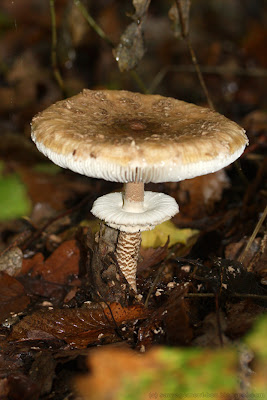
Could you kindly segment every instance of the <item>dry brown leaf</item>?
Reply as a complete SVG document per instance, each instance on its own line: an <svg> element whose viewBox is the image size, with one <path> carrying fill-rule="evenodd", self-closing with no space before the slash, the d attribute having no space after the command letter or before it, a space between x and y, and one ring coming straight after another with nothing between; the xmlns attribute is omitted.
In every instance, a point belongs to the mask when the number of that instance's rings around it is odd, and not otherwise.
<svg viewBox="0 0 267 400"><path fill-rule="evenodd" d="M109 348L103 348L91 352L88 358L88 366L92 372L90 375L76 379L76 388L83 400L111 399L116 399L124 378L131 376L131 379L135 379L144 372L149 375L149 371L153 371L159 368L160 364L156 362L154 355L157 350L143 356L129 349Z"/></svg>
<svg viewBox="0 0 267 400"><path fill-rule="evenodd" d="M155 249L151 247L149 248L141 248L140 252L142 259L143 260L139 263L138 264L138 272L148 269L153 266L154 266L164 260L167 255L168 251L168 247L169 239L164 246Z"/></svg>
<svg viewBox="0 0 267 400"><path fill-rule="evenodd" d="M139 62L142 58L145 52L143 37L142 24L137 24L136 22L132 22L126 29L124 33L122 34L119 45L113 51L114 56L119 66L120 71L122 72L131 70L136 67Z"/></svg>
<svg viewBox="0 0 267 400"><path fill-rule="evenodd" d="M228 304L226 312L227 312L227 323L226 332L227 336L233 339L238 338L249 330L258 316L264 313L264 308L254 303L250 300L245 299L237 303Z"/></svg>
<svg viewBox="0 0 267 400"><path fill-rule="evenodd" d="M213 210L216 202L220 200L222 196L223 190L229 187L229 181L224 170L221 170L215 173L209 174L184 181L180 183L178 195L178 203L180 206L180 212L177 216L177 219L181 218L198 219L202 218L210 214Z"/></svg>
<svg viewBox="0 0 267 400"><path fill-rule="evenodd" d="M62 211L65 207L65 202L72 197L74 193L84 194L88 193L89 185L81 179L71 179L69 174L59 174L53 175L46 173L33 171L31 168L21 167L17 171L24 184L27 186L28 192L33 204L42 203L48 204L55 210Z"/></svg>
<svg viewBox="0 0 267 400"><path fill-rule="evenodd" d="M23 254L20 248L15 246L9 249L1 254L0 259L0 271L1 271L5 272L11 276L13 276L17 275L20 271L22 267Z"/></svg>
<svg viewBox="0 0 267 400"><path fill-rule="evenodd" d="M177 286L171 293L166 305L165 304L165 308L168 312L163 315L163 320L165 328L167 343L171 345L184 345L189 343L192 339L193 335L193 331L190 325L189 314L189 308L188 301L186 301L184 297L187 292L186 288L182 286Z"/></svg>
<svg viewBox="0 0 267 400"><path fill-rule="evenodd" d="M188 291L188 287L180 285L173 289L166 301L149 316L140 327L139 332L139 337L138 348L147 348L151 346L156 336L159 343L164 336L164 340L170 345L183 345L187 344L191 341L193 333L189 318L189 309L187 301L184 297Z"/></svg>
<svg viewBox="0 0 267 400"><path fill-rule="evenodd" d="M145 52L145 48L143 36L143 24L144 18L150 4L150 0L133 0L133 4L135 8L135 14L131 17L134 21L126 28L124 32L121 36L120 42L117 47L113 51L114 57L118 63L120 71L127 71L131 70L136 67L139 62L142 58Z"/></svg>
<svg viewBox="0 0 267 400"><path fill-rule="evenodd" d="M2 322L8 317L10 313L17 313L23 311L27 306L29 304L30 300L26 293L22 284L16 279L3 272L0 272L0 322Z"/></svg>
<svg viewBox="0 0 267 400"><path fill-rule="evenodd" d="M114 341L118 340L118 336L115 330L123 323L138 319L143 319L148 316L149 311L140 305L124 307L117 303L112 303L108 308L97 304L89 308L77 309L66 309L42 311L35 312L31 316L27 316L14 327L8 341L16 341L42 340L56 338L66 342L74 347L80 348L84 348L91 344L107 340Z"/></svg>
<svg viewBox="0 0 267 400"><path fill-rule="evenodd" d="M78 275L79 269L80 251L75 240L70 240L62 243L47 259L48 260L43 261L43 256L41 253L37 253L32 259L27 259L23 260L23 266L22 270L24 273L31 270L31 276L33 277L39 275L43 277L46 281L51 282L62 284L67 283L71 275Z"/></svg>
<svg viewBox="0 0 267 400"><path fill-rule="evenodd" d="M244 130L249 131L254 135L258 135L267 131L267 112L260 110L254 110L245 116L245 117L242 121L242 126L246 129Z"/></svg>
<svg viewBox="0 0 267 400"><path fill-rule="evenodd" d="M178 11L177 6L175 1L174 1L172 6L169 11L168 15L170 20L172 24L172 29L174 33L175 37L179 37L183 35L183 34L188 35L189 31L189 16L191 1L189 0L178 0L180 3L181 8L183 17L184 29L184 33L182 30Z"/></svg>

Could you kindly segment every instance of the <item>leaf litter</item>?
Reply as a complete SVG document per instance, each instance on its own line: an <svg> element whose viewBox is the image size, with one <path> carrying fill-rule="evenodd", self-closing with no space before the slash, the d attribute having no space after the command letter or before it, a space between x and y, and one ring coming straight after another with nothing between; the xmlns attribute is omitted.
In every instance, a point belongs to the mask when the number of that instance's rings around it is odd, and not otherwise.
<svg viewBox="0 0 267 400"><path fill-rule="evenodd" d="M95 237L89 209L94 197L118 188L118 186L77 176L70 172L51 168L29 140L29 121L34 114L60 98L60 91L52 80L50 67L42 62L50 57L43 49L47 44L47 31L50 26L48 5L25 12L32 4L31 0L11 3L3 0L3 9L19 21L18 30L8 30L4 41L1 35L0 48L4 62L8 58L7 69L1 63L1 78L5 84L1 86L0 114L9 121L1 121L0 155L4 163L3 181L15 176L7 200L18 183L32 211L29 217L18 220L15 216L30 213L29 208L22 210L13 203L12 221L3 221L0 230L0 318L0 398L20 400L75 398L74 387L82 398L104 399L107 393L112 398L149 398L160 393L179 394L189 397L194 384L194 392L214 394L220 391L227 392L227 400L251 386L253 391L264 392L266 383L265 346L266 321L261 317L254 330L246 336L255 322L266 311L266 230L262 224L240 264L240 259L263 212L266 202L265 170L264 153L266 149L266 113L258 107L265 95L254 80L238 81L231 72L231 82L226 76L207 78L217 104L228 103L225 112L233 115L247 129L251 145L240 161L243 173L236 164L218 173L177 184L171 183L162 185L164 190L179 201L181 212L158 232L151 232L146 248L142 248L138 268L138 286L141 296L135 299L118 270L114 256L115 233L106 231ZM133 1L135 10L131 23L121 36L120 7L111 5L102 14L98 5L94 10L104 28L110 24L108 14L114 16L111 26L115 37L122 37L115 51L120 69L126 71L139 65L147 46L152 56L145 59L144 77L148 83L151 78L146 71L156 72L179 57L179 62L188 65L188 57L175 47L152 1ZM108 82L112 87L125 86L109 51L93 36L88 39L88 29L78 33L78 25L71 28L79 35L79 47L72 41L64 25L65 1L57 3L57 16L65 47L59 57L60 68L67 68L66 85L70 92L77 92L89 83L75 72L81 56L93 82L102 87L104 83L98 78L112 73L115 82ZM196 86L194 77L187 71L179 80L171 73L158 89L173 96L202 98ZM199 47L200 56L211 70L218 61L239 65L240 60L228 50L226 61L224 48L217 40L208 45L205 34L205 51ZM248 45L253 35L253 28L245 41L244 62L249 64L251 55L258 51L256 59L264 59L264 51ZM169 15L178 36L182 33L176 4ZM179 1L181 6L188 34L190 1ZM195 34L201 42L198 22L193 20ZM188 229L188 240L181 240L182 232L180 228ZM32 45L33 41L40 52L38 57ZM237 377L242 372L241 385L237 385ZM146 32L150 42L145 44L143 36ZM45 45L39 49L38 36ZM237 92L230 91L235 83ZM20 44L25 47L17 54ZM82 378L73 380L78 373ZM153 40L157 45L151 49Z"/></svg>

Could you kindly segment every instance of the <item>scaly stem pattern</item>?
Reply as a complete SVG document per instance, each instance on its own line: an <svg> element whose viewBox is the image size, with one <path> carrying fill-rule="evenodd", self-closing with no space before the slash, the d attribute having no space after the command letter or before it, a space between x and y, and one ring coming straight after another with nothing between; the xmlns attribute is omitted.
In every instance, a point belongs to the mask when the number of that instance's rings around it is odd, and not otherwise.
<svg viewBox="0 0 267 400"><path fill-rule="evenodd" d="M132 233L120 231L117 244L116 251L116 255L118 264L121 270L127 281L132 289L136 292L136 274L137 266L141 243L141 232L139 231ZM138 213L143 211L144 193L144 184L141 182L136 183L134 182L130 182L125 184L124 198L123 199L124 203L123 208L129 212Z"/></svg>

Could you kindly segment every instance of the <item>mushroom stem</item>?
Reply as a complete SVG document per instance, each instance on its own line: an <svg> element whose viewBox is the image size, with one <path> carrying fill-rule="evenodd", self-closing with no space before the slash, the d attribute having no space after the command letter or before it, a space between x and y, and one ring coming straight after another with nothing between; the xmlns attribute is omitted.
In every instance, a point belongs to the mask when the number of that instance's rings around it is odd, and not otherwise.
<svg viewBox="0 0 267 400"><path fill-rule="evenodd" d="M123 200L123 207L125 211L137 213L145 211L144 210L143 206L144 200L144 183L142 182L129 182L125 184Z"/></svg>
<svg viewBox="0 0 267 400"><path fill-rule="evenodd" d="M116 255L119 266L121 270L127 281L132 289L136 292L136 274L138 258L141 244L141 232L139 231L133 233L129 233L120 231L117 244L116 251ZM144 182L129 182L125 184L123 199L123 207L125 211L130 212L136 213L140 213L144 211Z"/></svg>
<svg viewBox="0 0 267 400"><path fill-rule="evenodd" d="M141 244L141 231L137 232L131 233L120 231L117 244L116 251L116 255L118 264L121 270L127 281L132 289L136 292L136 274L138 258Z"/></svg>

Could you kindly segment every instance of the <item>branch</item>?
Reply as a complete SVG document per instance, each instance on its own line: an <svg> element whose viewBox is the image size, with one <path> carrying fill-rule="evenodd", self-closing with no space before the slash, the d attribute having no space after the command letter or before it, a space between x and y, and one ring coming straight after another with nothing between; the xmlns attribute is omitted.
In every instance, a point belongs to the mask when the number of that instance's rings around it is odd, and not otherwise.
<svg viewBox="0 0 267 400"><path fill-rule="evenodd" d="M186 30L186 25L181 3L181 0L175 0L178 11L181 28L181 33L183 38L186 42L191 56L192 61L199 79L202 88L204 92L207 99L208 104L211 109L214 109L214 106L209 94L208 90L206 85L201 71L199 65L197 58L188 34Z"/></svg>
<svg viewBox="0 0 267 400"><path fill-rule="evenodd" d="M66 97L65 94L65 89L63 80L58 66L57 57L57 40L56 21L56 17L54 0L50 0L50 5L51 25L52 36L51 49L51 62L54 76L57 83L61 90L64 97Z"/></svg>

